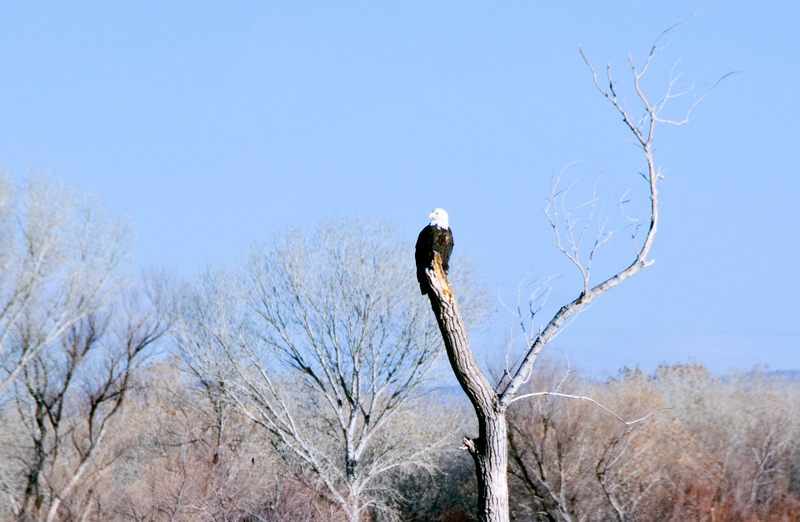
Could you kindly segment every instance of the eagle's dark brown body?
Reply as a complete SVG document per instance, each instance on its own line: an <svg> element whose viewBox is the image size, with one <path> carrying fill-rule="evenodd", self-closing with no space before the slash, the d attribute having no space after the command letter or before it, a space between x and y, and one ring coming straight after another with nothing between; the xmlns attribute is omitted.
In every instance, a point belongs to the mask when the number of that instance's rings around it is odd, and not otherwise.
<svg viewBox="0 0 800 522"><path fill-rule="evenodd" d="M442 267L446 272L449 267L449 259L453 246L453 241L452 234L449 228L443 228L432 224L425 227L420 233L416 244L415 253L417 272L417 277L422 295L426 295L430 289L427 277L424 269L433 267L434 252L439 253L441 259Z"/></svg>

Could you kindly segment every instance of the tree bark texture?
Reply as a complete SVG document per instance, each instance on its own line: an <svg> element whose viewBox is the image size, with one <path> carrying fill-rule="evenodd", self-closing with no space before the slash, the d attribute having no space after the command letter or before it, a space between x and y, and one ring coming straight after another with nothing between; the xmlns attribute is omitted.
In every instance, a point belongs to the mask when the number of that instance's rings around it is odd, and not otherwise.
<svg viewBox="0 0 800 522"><path fill-rule="evenodd" d="M436 253L433 268L425 270L432 290L428 295L442 335L451 366L462 388L472 403L479 421L479 435L477 439L464 438L463 443L475 462L479 492L478 517L483 522L509 522L507 474L507 427L505 415L505 406L501 404L496 393L474 359L453 292L442 269L440 257Z"/></svg>

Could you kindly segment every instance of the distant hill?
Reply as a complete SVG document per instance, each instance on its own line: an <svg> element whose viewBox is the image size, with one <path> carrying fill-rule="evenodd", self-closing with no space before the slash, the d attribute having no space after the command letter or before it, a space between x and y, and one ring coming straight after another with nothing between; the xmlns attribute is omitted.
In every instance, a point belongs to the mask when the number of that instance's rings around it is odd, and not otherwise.
<svg viewBox="0 0 800 522"><path fill-rule="evenodd" d="M767 374L772 377L782 377L788 380L800 380L800 370L775 370L777 371L772 371Z"/></svg>

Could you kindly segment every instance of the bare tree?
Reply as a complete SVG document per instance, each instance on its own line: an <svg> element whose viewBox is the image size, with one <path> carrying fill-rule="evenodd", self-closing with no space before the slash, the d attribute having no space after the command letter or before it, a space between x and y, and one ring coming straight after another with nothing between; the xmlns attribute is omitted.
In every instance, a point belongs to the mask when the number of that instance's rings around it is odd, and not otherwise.
<svg viewBox="0 0 800 522"><path fill-rule="evenodd" d="M127 396L125 409L117 420L126 430L111 433L107 450L121 455L92 484L94 505L88 520L96 521L209 522L233 522L285 520L304 522L345 520L336 506L320 496L314 487L298 480L273 451L263 451L270 447L265 432L223 399L211 382L208 386L198 385L196 376L182 369L183 363L177 357L155 358L137 373L139 385Z"/></svg>
<svg viewBox="0 0 800 522"><path fill-rule="evenodd" d="M582 50L582 55L592 73L595 87L614 107L633 136L633 143L643 152L647 166L641 174L647 182L650 204L649 223L642 227L636 226L633 235L636 253L632 262L614 275L594 286L590 282L591 264L599 246L605 243L608 237L601 222L596 236L582 260L580 256L587 227L578 227L567 212L559 214L558 201L562 193L557 190L555 178L551 191L550 204L545 210L556 237L556 246L581 272L582 286L577 297L559 309L549 322L532 337L519 364L506 369L506 377L494 388L475 362L461 318L455 294L444 273L437 255L433 268L426 271L433 291L428 294L444 340L451 366L464 391L472 403L479 421L479 436L473 439L463 438L463 444L475 461L479 492L478 517L486 521L505 521L509 520L507 473L508 464L506 411L515 400L553 392L537 392L519 395L519 391L527 381L542 350L567 321L608 291L653 262L648 257L658 225L658 183L662 176L653 156L653 141L656 124L680 125L688 121L689 113L705 95L697 97L681 119L675 120L662 116L666 104L681 94L673 91L677 77L671 80L666 94L653 104L642 91L640 83L658 49L659 41L671 28L656 40L643 66L639 70L630 57L629 61L633 77L633 85L643 116L636 118L624 101L619 99L609 65L607 69L607 87L603 86Z"/></svg>
<svg viewBox="0 0 800 522"><path fill-rule="evenodd" d="M716 519L780 518L779 512L787 507L796 511L800 505L797 494L797 478L791 475L800 447L800 383L767 373L758 368L720 378L711 377L702 365L661 366L648 383L664 400L691 438L690 448L697 456L699 471L690 484L698 493L705 489L705 498L692 500L699 519L713 512Z"/></svg>
<svg viewBox="0 0 800 522"><path fill-rule="evenodd" d="M119 429L114 423L133 384L133 373L145 356L150 345L164 335L170 323L171 297L163 283L155 282L143 288L132 288L112 306L95 311L72 325L54 341L42 347L21 371L13 386L12 400L20 421L21 437L15 444L15 458L21 462L17 476L0 477L3 487L13 500L16 520L58 520L60 508L68 502L78 507L89 498L77 499L76 492L91 473L101 470L116 458L114 454L97 459L110 430ZM38 334L37 325L18 325L14 338L23 344Z"/></svg>
<svg viewBox="0 0 800 522"><path fill-rule="evenodd" d="M25 188L20 192L6 172L0 172L0 311L0 392L12 383L19 373L48 346L89 314L101 307L115 289L131 245L131 238L124 220L106 216L102 207L94 198L77 194L46 174L35 172L27 176ZM23 331L25 343L18 341Z"/></svg>
<svg viewBox="0 0 800 522"><path fill-rule="evenodd" d="M680 434L670 428L670 416L652 415L648 422L633 424L631 429L612 415L590 403L568 398L572 396L591 396L622 417L634 418L665 410L663 402L641 379L625 378L600 385L579 379L572 373L565 383L562 369L549 363L537 365L527 387L534 390L557 389L558 395L540 395L515 403L509 410L509 467L511 495L511 511L516 520L555 521L603 521L660 520L665 518L653 516L653 507L674 494L670 465L689 452L679 449Z"/></svg>
<svg viewBox="0 0 800 522"><path fill-rule="evenodd" d="M379 479L399 469L432 466L431 454L448 442L454 427L407 422L417 392L430 378L442 345L429 314L415 296L409 248L392 226L374 219L325 221L312 238L295 229L276 235L270 245L254 249L235 273L210 269L203 276L194 295L184 307L176 339L197 374L216 385L238 409L269 433L278 449L304 479L312 482L354 522L367 510L389 510L383 499L393 488ZM473 280L462 274L469 319L483 314Z"/></svg>

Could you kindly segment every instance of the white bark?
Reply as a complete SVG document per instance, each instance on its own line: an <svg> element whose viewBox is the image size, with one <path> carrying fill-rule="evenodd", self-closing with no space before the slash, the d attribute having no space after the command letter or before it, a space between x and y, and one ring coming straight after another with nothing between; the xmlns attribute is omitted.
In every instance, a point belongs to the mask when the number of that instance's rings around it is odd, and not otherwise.
<svg viewBox="0 0 800 522"><path fill-rule="evenodd" d="M504 407L500 404L496 393L478 366L472 353L454 293L442 269L439 255L435 252L433 269L426 270L431 290L428 295L443 338L451 366L461 386L473 404L479 423L479 435L477 439L463 438L464 446L475 462L479 497L478 514L480 520L503 522L509 521L507 475L507 428Z"/></svg>

